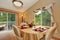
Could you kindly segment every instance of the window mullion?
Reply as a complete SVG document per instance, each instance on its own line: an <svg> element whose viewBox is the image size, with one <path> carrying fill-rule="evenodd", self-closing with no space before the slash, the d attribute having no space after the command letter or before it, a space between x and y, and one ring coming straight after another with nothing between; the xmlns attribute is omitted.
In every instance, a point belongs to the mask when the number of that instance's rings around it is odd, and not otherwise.
<svg viewBox="0 0 60 40"><path fill-rule="evenodd" d="M8 12L7 14L7 31L8 29Z"/></svg>

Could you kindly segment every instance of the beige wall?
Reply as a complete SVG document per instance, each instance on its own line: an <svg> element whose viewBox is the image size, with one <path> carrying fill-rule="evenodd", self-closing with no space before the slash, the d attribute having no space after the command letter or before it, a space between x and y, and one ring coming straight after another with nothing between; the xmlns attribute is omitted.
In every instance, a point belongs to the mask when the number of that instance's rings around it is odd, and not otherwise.
<svg viewBox="0 0 60 40"><path fill-rule="evenodd" d="M33 10L37 9L50 4L50 3L55 2L53 10L54 10L54 16L56 21L58 25L57 26L59 31L60 29L60 7L59 3L60 5L60 0L39 0L38 2L26 11L23 13L27 15L26 16L25 20L29 22L33 21L34 19L34 14Z"/></svg>
<svg viewBox="0 0 60 40"><path fill-rule="evenodd" d="M56 2L56 4L54 6L54 16L57 23L58 30L60 33L60 7L59 3L60 5L60 0L55 0Z"/></svg>

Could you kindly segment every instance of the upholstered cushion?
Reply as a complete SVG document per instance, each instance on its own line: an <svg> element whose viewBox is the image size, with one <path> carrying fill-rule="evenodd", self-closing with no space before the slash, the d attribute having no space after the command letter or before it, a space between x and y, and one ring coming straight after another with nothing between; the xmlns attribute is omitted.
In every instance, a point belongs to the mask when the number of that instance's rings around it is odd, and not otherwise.
<svg viewBox="0 0 60 40"><path fill-rule="evenodd" d="M17 36L15 36L13 31L9 30L10 31L0 31L0 40L17 40L16 37Z"/></svg>

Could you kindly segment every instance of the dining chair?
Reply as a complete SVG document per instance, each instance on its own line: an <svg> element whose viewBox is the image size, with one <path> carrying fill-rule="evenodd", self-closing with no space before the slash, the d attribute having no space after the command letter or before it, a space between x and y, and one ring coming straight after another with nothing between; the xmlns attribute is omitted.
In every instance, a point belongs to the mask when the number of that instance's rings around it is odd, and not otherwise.
<svg viewBox="0 0 60 40"><path fill-rule="evenodd" d="M17 40L23 40L23 38L21 37L19 29L18 30L17 26L13 26L13 30L16 36Z"/></svg>
<svg viewBox="0 0 60 40"><path fill-rule="evenodd" d="M56 28L56 23L54 23L54 24L48 31L45 36L45 40L56 40L52 38L55 32Z"/></svg>

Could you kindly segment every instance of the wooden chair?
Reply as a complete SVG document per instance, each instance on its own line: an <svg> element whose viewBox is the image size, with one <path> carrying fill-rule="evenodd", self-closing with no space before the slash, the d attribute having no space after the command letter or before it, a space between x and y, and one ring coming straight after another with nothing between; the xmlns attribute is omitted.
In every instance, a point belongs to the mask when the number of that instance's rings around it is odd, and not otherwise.
<svg viewBox="0 0 60 40"><path fill-rule="evenodd" d="M16 36L17 40L23 40L23 38L21 37L19 29L15 26L13 26L13 29Z"/></svg>
<svg viewBox="0 0 60 40"><path fill-rule="evenodd" d="M50 28L46 34L45 39L46 40L51 40L55 32L56 28L56 23L54 23L53 27ZM54 40L55 40L55 39L54 38Z"/></svg>

